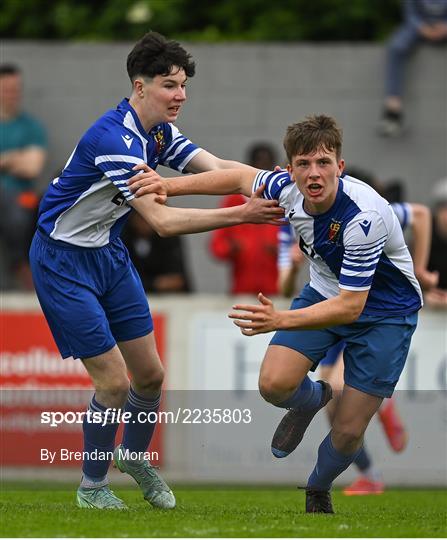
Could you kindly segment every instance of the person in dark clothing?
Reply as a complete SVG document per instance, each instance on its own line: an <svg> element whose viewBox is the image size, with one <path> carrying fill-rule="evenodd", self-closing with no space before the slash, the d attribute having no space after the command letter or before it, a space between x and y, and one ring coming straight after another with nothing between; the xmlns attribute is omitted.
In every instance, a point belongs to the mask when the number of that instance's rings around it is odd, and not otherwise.
<svg viewBox="0 0 447 540"><path fill-rule="evenodd" d="M447 259L446 255L447 249L447 177L437 183L433 191L433 226L431 247L428 264L429 271L439 273L439 281L437 287L427 292L425 296L426 303L430 306L436 308L447 309Z"/></svg>
<svg viewBox="0 0 447 540"><path fill-rule="evenodd" d="M192 292L191 284L184 257L182 239L178 236L161 238L138 213L133 213L130 217L128 223L123 231L122 238L128 249L132 260L141 278L145 291L157 293L187 293Z"/></svg>

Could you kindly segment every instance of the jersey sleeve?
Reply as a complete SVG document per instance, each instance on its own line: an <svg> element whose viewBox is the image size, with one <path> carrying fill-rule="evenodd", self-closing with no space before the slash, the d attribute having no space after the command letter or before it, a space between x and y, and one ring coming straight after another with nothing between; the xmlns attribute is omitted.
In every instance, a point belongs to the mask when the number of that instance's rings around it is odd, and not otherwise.
<svg viewBox="0 0 447 540"><path fill-rule="evenodd" d="M262 185L266 185L262 195L266 199L274 199L279 200L282 190L287 186L293 183L288 172L283 170L278 172L272 171L261 171L256 174L253 183L252 191L254 192Z"/></svg>
<svg viewBox="0 0 447 540"><path fill-rule="evenodd" d="M132 168L137 164L145 163L143 153L143 148L140 141L134 138L128 152L126 152L127 145L123 144L122 135L118 130L115 132L106 132L101 138L96 148L94 159L95 166L99 168L106 177L118 188L127 201L134 199L134 195L129 189L126 182L137 173Z"/></svg>
<svg viewBox="0 0 447 540"><path fill-rule="evenodd" d="M291 256L290 251L295 239L294 238L291 227L289 223L286 223L280 227L278 233L278 269L286 269L292 267Z"/></svg>
<svg viewBox="0 0 447 540"><path fill-rule="evenodd" d="M374 274L385 244L388 238L388 233L384 221L378 212L361 212L354 217L348 224L345 229L343 237L344 248L344 254L339 277L339 288L354 291L362 291L369 290L372 284Z"/></svg>
<svg viewBox="0 0 447 540"><path fill-rule="evenodd" d="M167 128L165 132L167 137L167 144L163 149L159 156L159 162L160 164L171 168L180 172L182 172L191 159L203 149L193 143L187 138L172 124L168 124Z"/></svg>
<svg viewBox="0 0 447 540"><path fill-rule="evenodd" d="M403 231L405 231L408 225L412 225L413 221L413 213L412 208L410 203L404 203L393 203L390 205L397 217Z"/></svg>

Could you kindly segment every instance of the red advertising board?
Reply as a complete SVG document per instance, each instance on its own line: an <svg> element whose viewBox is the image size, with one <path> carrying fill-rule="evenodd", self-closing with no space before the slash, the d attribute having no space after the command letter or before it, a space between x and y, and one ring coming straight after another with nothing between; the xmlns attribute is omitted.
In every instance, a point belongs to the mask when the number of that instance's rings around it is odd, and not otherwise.
<svg viewBox="0 0 447 540"><path fill-rule="evenodd" d="M62 359L58 351L43 315L37 312L22 312L13 311L0 313L0 351L1 355L0 384L1 396L0 417L1 425L0 466L49 466L49 462L45 457L45 450L55 452L52 465L65 466L79 466L79 460L67 458L59 449L77 452L82 450L82 426L76 413L84 413L94 391L90 379L81 362L72 358ZM165 347L165 318L161 315L153 315L157 347L163 362ZM157 426L150 450L155 457L158 453L159 460L153 459L155 465L162 465L162 423ZM64 422L52 427L42 421L42 412L59 413L64 416ZM121 438L122 425L117 436L117 442Z"/></svg>

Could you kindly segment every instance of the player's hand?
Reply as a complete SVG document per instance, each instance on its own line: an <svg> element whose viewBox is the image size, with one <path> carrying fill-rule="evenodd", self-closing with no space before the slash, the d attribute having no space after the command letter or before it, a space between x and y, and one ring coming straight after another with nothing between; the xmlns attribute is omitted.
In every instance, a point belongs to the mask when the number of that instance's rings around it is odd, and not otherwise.
<svg viewBox="0 0 447 540"><path fill-rule="evenodd" d="M439 280L439 272L431 272L425 269L415 269L415 275L419 282L422 289L427 291L433 288L437 287Z"/></svg>
<svg viewBox="0 0 447 540"><path fill-rule="evenodd" d="M129 189L137 198L147 194L153 193L157 194L156 202L164 204L167 199L167 191L163 181L163 178L146 164L142 163L137 165L132 169L136 171L136 175L127 181Z"/></svg>
<svg viewBox="0 0 447 540"><path fill-rule="evenodd" d="M229 313L228 317L232 319L234 324L240 328L242 335L251 336L263 333L267 333L276 330L280 328L280 314L275 309L272 301L259 292L258 299L261 305L252 305L238 304L233 306L233 311Z"/></svg>
<svg viewBox="0 0 447 540"><path fill-rule="evenodd" d="M282 225L284 222L284 209L278 206L278 200L269 200L262 198L262 194L266 185L261 185L251 196L249 200L245 204L241 205L243 223L265 224Z"/></svg>
<svg viewBox="0 0 447 540"><path fill-rule="evenodd" d="M424 299L427 305L434 309L438 309L447 310L447 290L440 289L434 288L424 294Z"/></svg>

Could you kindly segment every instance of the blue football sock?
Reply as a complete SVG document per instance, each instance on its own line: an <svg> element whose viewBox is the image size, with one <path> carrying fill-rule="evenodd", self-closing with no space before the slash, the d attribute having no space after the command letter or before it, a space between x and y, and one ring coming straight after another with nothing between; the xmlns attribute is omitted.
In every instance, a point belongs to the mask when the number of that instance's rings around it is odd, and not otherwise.
<svg viewBox="0 0 447 540"><path fill-rule="evenodd" d="M371 466L372 464L371 458L364 445L363 445L359 451L359 452L353 462L361 472L367 471Z"/></svg>
<svg viewBox="0 0 447 540"><path fill-rule="evenodd" d="M276 405L278 407L297 410L307 410L317 408L321 403L323 395L323 386L318 382L314 382L307 376L306 376L299 387L298 386L293 395L286 400Z"/></svg>
<svg viewBox="0 0 447 540"><path fill-rule="evenodd" d="M318 450L318 457L316 465L308 480L307 486L319 490L330 490L333 480L339 476L343 471L347 469L354 460L358 454L359 450L349 455L343 454L337 451L334 447L331 440L331 433L329 433L321 444Z"/></svg>
<svg viewBox="0 0 447 540"><path fill-rule="evenodd" d="M95 459L95 453L100 452L110 452L110 456L114 449L114 442L119 423L110 421L114 418L109 418L111 415L107 413L108 408L99 403L94 395L89 406L89 410L95 414L95 422L85 414L83 422L84 444L84 450L87 454L83 463L83 470L84 476L91 482L104 483L110 463L111 457L104 459ZM96 421L100 418L100 422Z"/></svg>
<svg viewBox="0 0 447 540"><path fill-rule="evenodd" d="M133 413L131 419L125 424L122 444L124 448L132 452L145 452L149 445L156 426L156 415L149 413L156 413L159 408L161 394L155 398L148 398L137 394L131 386L129 393L127 402L125 406L125 411Z"/></svg>

